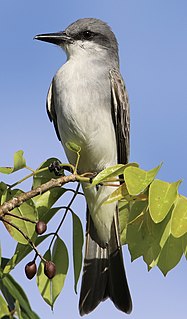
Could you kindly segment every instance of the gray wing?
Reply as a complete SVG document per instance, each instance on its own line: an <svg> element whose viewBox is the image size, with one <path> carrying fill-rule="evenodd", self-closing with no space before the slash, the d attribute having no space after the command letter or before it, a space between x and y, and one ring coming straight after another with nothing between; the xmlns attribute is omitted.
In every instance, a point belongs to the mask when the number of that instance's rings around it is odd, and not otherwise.
<svg viewBox="0 0 187 319"><path fill-rule="evenodd" d="M58 128L57 120L57 116L56 114L54 101L53 88L53 80L50 86L48 91L46 105L47 113L51 122L53 122L58 139L61 140Z"/></svg>
<svg viewBox="0 0 187 319"><path fill-rule="evenodd" d="M118 70L114 69L110 69L110 75L112 95L112 114L114 126L115 128L117 145L118 159L118 163L125 164L128 162L129 156L130 142L129 140L130 122L129 106L128 95L123 80Z"/></svg>

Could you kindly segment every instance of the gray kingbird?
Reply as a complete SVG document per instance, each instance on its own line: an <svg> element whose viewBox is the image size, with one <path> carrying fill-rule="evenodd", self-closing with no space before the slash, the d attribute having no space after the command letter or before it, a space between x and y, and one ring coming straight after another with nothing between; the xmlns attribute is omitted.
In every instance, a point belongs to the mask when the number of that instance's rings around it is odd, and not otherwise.
<svg viewBox="0 0 187 319"><path fill-rule="evenodd" d="M48 92L47 101L47 111L50 119L53 123L58 137L61 142L70 163L75 165L76 155L66 147L66 142L73 142L81 147L81 156L78 168L80 173L91 172L98 172L110 166L120 163L127 164L129 155L129 109L128 96L119 69L118 44L115 36L108 25L99 19L91 18L83 18L73 23L62 32L36 35L35 39L52 43L62 47L67 55L67 61L57 72L53 79ZM79 310L81 315L89 313L102 301L109 297L118 309L129 314L132 309L132 303L124 268L119 232L118 209L116 202L106 205L101 205L116 187L100 186L90 188L82 184L87 203L87 217L86 234L85 255L79 305Z"/></svg>

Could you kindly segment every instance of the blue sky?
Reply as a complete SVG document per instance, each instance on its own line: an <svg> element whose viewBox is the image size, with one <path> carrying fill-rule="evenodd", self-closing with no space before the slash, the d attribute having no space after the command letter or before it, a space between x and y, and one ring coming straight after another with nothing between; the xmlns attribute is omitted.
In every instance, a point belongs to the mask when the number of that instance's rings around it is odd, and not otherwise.
<svg viewBox="0 0 187 319"><path fill-rule="evenodd" d="M1 132L0 153L0 166L11 164L13 153L19 149L23 149L29 166L36 168L43 160L54 156L64 161L65 157L61 146L56 137L52 126L47 117L45 110L45 99L50 82L55 72L65 60L65 55L60 49L49 44L33 41L33 36L37 34L63 30L67 25L81 17L94 17L99 18L109 23L116 35L119 42L121 71L129 93L131 109L131 161L139 162L143 168L148 169L158 165L161 161L165 162L158 177L167 181L184 180L179 190L182 194L187 195L187 172L186 168L187 156L186 144L187 130L187 90L186 86L187 70L187 43L186 39L187 31L187 2L183 0L159 0L155 1L141 0L121 0L69 1L57 0L33 1L27 2L20 0L15 1L1 0L0 5L0 26L1 30L0 47L0 94L1 98L0 113ZM146 319L167 318L186 318L186 263L184 259L165 279L157 268L148 273L145 265L141 259L131 263L128 251L124 248L128 280L131 290L134 305L134 309L129 318L134 319L142 318ZM77 307L78 298L73 291L72 267L70 268L64 289L57 301L53 313L42 301L34 280L29 282L25 279L23 270L25 261L13 273L25 288L31 302L32 306L42 319L79 318ZM119 319L126 316L114 308L109 300L98 307L96 311L89 315L90 319L107 317ZM15 244L1 227L0 237L4 255L10 256ZM71 239L70 235L71 225L67 223L66 230L63 235L64 240L70 245ZM80 217L84 219L84 203L79 201L75 208ZM11 177L14 181L20 174ZM56 218L51 227L55 226Z"/></svg>

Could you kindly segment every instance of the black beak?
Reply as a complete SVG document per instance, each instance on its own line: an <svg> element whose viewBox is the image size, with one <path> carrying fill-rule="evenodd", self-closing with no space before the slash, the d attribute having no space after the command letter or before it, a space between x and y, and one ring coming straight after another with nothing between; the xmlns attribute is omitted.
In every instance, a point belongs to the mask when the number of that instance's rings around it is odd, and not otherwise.
<svg viewBox="0 0 187 319"><path fill-rule="evenodd" d="M66 43L72 43L73 41L73 39L64 32L56 32L58 33L41 34L35 36L34 39L46 42L52 43L58 45L62 45Z"/></svg>

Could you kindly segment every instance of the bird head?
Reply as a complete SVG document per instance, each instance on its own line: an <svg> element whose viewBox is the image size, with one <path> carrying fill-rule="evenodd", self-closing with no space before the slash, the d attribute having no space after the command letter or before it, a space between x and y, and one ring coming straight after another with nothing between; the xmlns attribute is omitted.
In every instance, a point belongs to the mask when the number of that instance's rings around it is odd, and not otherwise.
<svg viewBox="0 0 187 319"><path fill-rule="evenodd" d="M85 19L80 19L70 25L63 31L54 33L42 34L36 35L34 39L51 43L55 44L63 48L69 57L77 55L80 56L80 54L93 56L105 58L108 57L118 63L118 46L116 38L114 34L108 25L104 22L98 19L92 18L83 18Z"/></svg>

